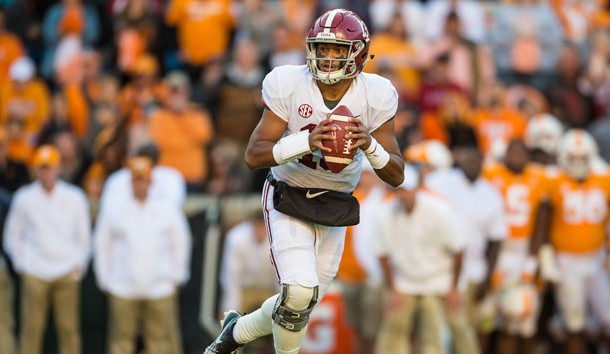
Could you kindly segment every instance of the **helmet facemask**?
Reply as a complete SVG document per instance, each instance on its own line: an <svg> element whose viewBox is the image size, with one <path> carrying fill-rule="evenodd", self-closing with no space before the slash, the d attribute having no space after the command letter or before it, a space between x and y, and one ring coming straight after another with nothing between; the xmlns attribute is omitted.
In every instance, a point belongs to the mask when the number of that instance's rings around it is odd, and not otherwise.
<svg viewBox="0 0 610 354"><path fill-rule="evenodd" d="M566 173L572 178L579 180L584 180L588 175L591 169L591 157L587 154L576 154L566 153L559 161Z"/></svg>
<svg viewBox="0 0 610 354"><path fill-rule="evenodd" d="M307 40L307 64L310 72L315 79L325 84L330 85L338 82L338 81L355 77L363 68L365 63L359 68L356 63L356 58L361 55L366 46L362 41L357 41L333 39L326 40L317 38ZM335 58L319 57L317 52L318 44L327 43L345 46L349 49L346 58ZM326 71L322 69L320 63L329 62L339 62L342 64L339 69L331 71Z"/></svg>
<svg viewBox="0 0 610 354"><path fill-rule="evenodd" d="M558 158L558 163L568 176L577 180L584 180L591 173L593 161L598 154L597 145L591 136L586 132L580 129L574 129L565 134L560 144Z"/></svg>

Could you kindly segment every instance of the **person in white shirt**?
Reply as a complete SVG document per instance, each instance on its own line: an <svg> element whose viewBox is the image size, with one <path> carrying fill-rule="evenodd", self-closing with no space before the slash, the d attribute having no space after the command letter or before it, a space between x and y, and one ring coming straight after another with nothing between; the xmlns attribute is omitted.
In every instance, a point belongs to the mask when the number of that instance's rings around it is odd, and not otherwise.
<svg viewBox="0 0 610 354"><path fill-rule="evenodd" d="M52 304L59 341L59 353L64 354L81 354L80 315L80 282L88 263L90 255L90 221L86 197L83 191L58 179L60 168L60 153L54 146L43 145L34 152L32 164L36 177L36 181L19 189L15 195L7 217L5 228L4 247L21 279L22 284L20 346L21 353L34 354L42 354L42 344L49 308Z"/></svg>
<svg viewBox="0 0 610 354"><path fill-rule="evenodd" d="M478 148L470 146L456 147L455 160L458 168L434 172L428 175L425 182L427 188L449 200L460 221L459 229L465 239L465 247L462 273L460 277L460 288L467 293L465 301L470 323L478 330L481 351L485 353L488 343L488 335L494 328L494 323L485 319L492 317L483 310L488 298L493 273L501 244L508 235L508 227L504 212L503 200L500 193L492 184L481 177L483 157ZM469 332L464 330L464 314L457 313L450 317L450 324L454 340L455 351L459 354L479 353L479 348L474 348Z"/></svg>
<svg viewBox="0 0 610 354"><path fill-rule="evenodd" d="M154 165L152 172L151 184L148 194L149 198L156 198L167 201L181 207L183 206L186 199L186 184L184 178L178 170L168 166L161 166L157 165L159 158L159 151L157 146L152 143L148 143L139 147L134 156L147 157L151 159ZM104 185L100 203L100 208L111 203L113 205L120 205L126 198L130 198L132 194L131 174L128 168L123 168L110 175Z"/></svg>
<svg viewBox="0 0 610 354"><path fill-rule="evenodd" d="M398 353L410 353L410 339L414 331L418 333L420 352L426 354L442 354L443 350L441 335L444 323L445 309L452 311L459 307L460 297L458 286L464 240L457 230L457 220L448 203L440 198L419 189L419 174L413 167L406 167L405 172L405 181L396 191L396 197L389 211L383 218L382 226L376 242L376 251L381 260L386 285L390 292L377 340L375 354Z"/></svg>
<svg viewBox="0 0 610 354"><path fill-rule="evenodd" d="M241 312L251 312L259 307L266 299L279 291L274 275L275 270L269 261L270 255L262 209L249 219L233 227L227 232L224 245L220 273L220 282L222 289L221 306L221 312L236 309Z"/></svg>
<svg viewBox="0 0 610 354"><path fill-rule="evenodd" d="M109 354L134 354L139 322L143 323L145 349L150 354L173 354L182 352L175 342L178 325L176 296L178 287L188 281L191 249L191 239L186 218L181 208L172 203L148 197L152 174L153 164L149 158L136 157L129 160L129 169L131 177L133 194L119 205L105 206L101 209L94 235L94 268L100 289L108 294L110 311L110 333Z"/></svg>

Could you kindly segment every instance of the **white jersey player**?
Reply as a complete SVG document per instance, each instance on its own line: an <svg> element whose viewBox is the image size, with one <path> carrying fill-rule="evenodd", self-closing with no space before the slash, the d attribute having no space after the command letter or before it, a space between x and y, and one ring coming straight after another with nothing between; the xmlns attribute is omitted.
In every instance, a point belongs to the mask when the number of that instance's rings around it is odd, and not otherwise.
<svg viewBox="0 0 610 354"><path fill-rule="evenodd" d="M305 221L305 217L291 216L277 210L280 200L295 198L297 211L311 209L310 204L329 210L331 214L341 213L342 205L322 202L330 196L342 195L349 199L359 179L362 158L367 158L380 178L392 186L399 186L403 180L403 162L395 136L393 118L397 109L397 93L389 81L376 75L361 73L369 57L369 33L363 21L352 11L337 9L325 13L316 20L307 38L307 66L285 66L274 69L263 81L263 97L266 109L249 142L245 157L247 165L253 169L271 167L272 173L263 190L263 208L271 250L272 260L281 288L281 293L266 300L259 309L250 314L242 316L235 311L226 312L219 337L203 353L233 353L244 344L266 335L273 334L276 353L291 354L299 352L310 314L314 306L324 295L337 271L343 250L345 227L314 220ZM339 107L346 109L356 118L348 118L355 125L346 127L346 139L353 140L348 149L357 151L352 162L339 172L332 173L322 159L322 152L332 151L323 146L323 140L336 140L330 116ZM288 190L296 190L290 187L301 187L302 199L293 193L277 196L284 187Z"/></svg>

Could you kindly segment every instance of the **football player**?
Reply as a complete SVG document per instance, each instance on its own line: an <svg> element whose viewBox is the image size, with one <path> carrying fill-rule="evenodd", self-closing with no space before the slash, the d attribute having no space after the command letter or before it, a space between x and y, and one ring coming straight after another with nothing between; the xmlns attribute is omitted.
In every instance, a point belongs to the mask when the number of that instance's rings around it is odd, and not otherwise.
<svg viewBox="0 0 610 354"><path fill-rule="evenodd" d="M509 142L503 163L487 167L482 174L499 189L503 197L506 217L509 228L508 237L503 243L494 276L497 289L495 307L503 317L502 334L497 351L502 354L531 353L539 309L539 300L533 280L537 269L537 254L543 236L540 231L533 238L538 209L546 194L545 183L546 177L542 169L529 163L528 151L522 139L514 139Z"/></svg>
<svg viewBox="0 0 610 354"><path fill-rule="evenodd" d="M243 316L235 311L227 311L219 337L205 349L205 354L232 353L242 345L262 336L273 334L276 354L298 353L305 333L310 313L315 305L324 295L337 272L343 248L345 227L310 221L278 211L279 202L299 197L297 190L306 190L311 203L330 210L333 217L341 213L345 206L318 202L331 195L349 196L359 180L362 158L368 159L376 174L389 185L398 186L404 181L403 162L395 136L393 118L397 110L398 94L388 79L361 72L369 58L370 37L366 24L354 13L340 8L325 13L316 20L307 37L307 65L276 67L263 81L262 95L265 107L261 120L253 132L247 148L245 159L248 166L253 169L271 167L271 173L264 187L262 199L272 260L281 289L279 294L266 300L258 310ZM329 117L337 108L348 109L355 118L348 119L355 125L346 128L345 139L353 140L348 149L356 151L352 161L337 174L330 171L322 158L322 152L332 151L322 145L323 140L334 140L332 121ZM311 207L308 201L301 199L293 214L306 213Z"/></svg>
<svg viewBox="0 0 610 354"><path fill-rule="evenodd" d="M559 142L563 134L564 130L563 126L557 118L550 114L544 113L540 113L530 118L526 128L524 140L527 147L530 151L530 158L532 162L538 163L544 165L552 165L556 164L556 159Z"/></svg>
<svg viewBox="0 0 610 354"><path fill-rule="evenodd" d="M567 132L561 140L558 149L558 164L562 173L550 182L549 190L551 207L550 230L550 242L557 255L557 261L561 276L555 288L555 295L563 326L567 333L566 354L585 353L583 333L587 319L591 316L602 325L606 347L610 350L610 284L604 268L604 248L610 198L610 175L596 171L593 162L597 153L597 147L593 139L585 130L574 129Z"/></svg>

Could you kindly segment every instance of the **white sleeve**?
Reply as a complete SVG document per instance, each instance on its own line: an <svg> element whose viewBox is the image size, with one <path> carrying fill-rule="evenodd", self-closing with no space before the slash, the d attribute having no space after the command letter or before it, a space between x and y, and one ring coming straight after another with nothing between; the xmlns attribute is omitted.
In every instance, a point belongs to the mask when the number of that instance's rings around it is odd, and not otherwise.
<svg viewBox="0 0 610 354"><path fill-rule="evenodd" d="M387 256L390 252L392 246L391 242L392 238L392 233L397 231L392 227L392 222L393 218L389 216L393 213L393 209L391 206L388 210L388 216L384 217L382 221L379 226L379 231L378 236L374 238L373 247L373 253L378 257L382 257Z"/></svg>
<svg viewBox="0 0 610 354"><path fill-rule="evenodd" d="M177 284L181 285L186 283L190 276L190 263L192 247L191 246L192 241L187 219L183 212L175 206L171 205L176 209L174 213L172 231L170 237L172 252L172 260L173 258L175 280Z"/></svg>
<svg viewBox="0 0 610 354"><path fill-rule="evenodd" d="M104 185L102 190L102 194L100 200L100 209L110 202L114 198L123 193L127 193L123 186L128 184L126 184L126 178L124 177L129 175L124 168L119 170L113 173L108 177Z"/></svg>
<svg viewBox="0 0 610 354"><path fill-rule="evenodd" d="M9 257L10 257L18 274L22 271L22 262L23 256L19 251L24 248L25 239L26 211L24 196L22 191L18 191L14 197L8 212L4 232L4 249Z"/></svg>
<svg viewBox="0 0 610 354"><path fill-rule="evenodd" d="M174 175L175 180L172 185L173 191L171 192L175 197L179 207L182 208L187 198L187 190L186 183L182 175L177 171Z"/></svg>
<svg viewBox="0 0 610 354"><path fill-rule="evenodd" d="M91 225L89 209L89 205L85 195L81 190L77 190L78 205L77 211L78 215L77 216L76 240L77 244L82 256L81 263L80 261L84 276L91 253Z"/></svg>
<svg viewBox="0 0 610 354"><path fill-rule="evenodd" d="M264 104L274 113L283 120L288 121L288 108L282 99L282 98L286 96L286 92L283 92L282 83L279 72L279 67L271 71L264 79L262 85L262 96ZM287 80L285 77L283 80Z"/></svg>
<svg viewBox="0 0 610 354"><path fill-rule="evenodd" d="M380 77L373 77L371 81L373 88L369 102L372 109L372 114L369 120L367 127L371 133L376 130L380 126L391 119L395 117L398 106L398 94L395 88L388 79Z"/></svg>
<svg viewBox="0 0 610 354"><path fill-rule="evenodd" d="M238 230L244 230L240 227L236 227L229 231L226 236L225 244L223 250L220 274L220 281L223 294L222 297L221 309L224 311L231 309L238 309L241 302L241 294L239 282L236 280L240 278L240 258L238 252L236 239Z"/></svg>
<svg viewBox="0 0 610 354"><path fill-rule="evenodd" d="M186 200L186 183L181 173L173 168L166 166L156 166L153 171L153 187L156 191L156 195L166 201L174 202L178 207L182 208Z"/></svg>
<svg viewBox="0 0 610 354"><path fill-rule="evenodd" d="M111 252L112 232L110 224L110 214L102 209L100 214L97 220L94 232L94 244L93 249L94 255L93 262L94 272L96 276L97 284L101 291L108 291L108 281L111 260L110 262Z"/></svg>
<svg viewBox="0 0 610 354"><path fill-rule="evenodd" d="M504 207L501 196L497 193L494 193L489 203L486 207L490 208L490 212L491 214L486 226L487 226L486 234L489 240L494 241L500 241L506 239L508 235L508 225L505 214Z"/></svg>

